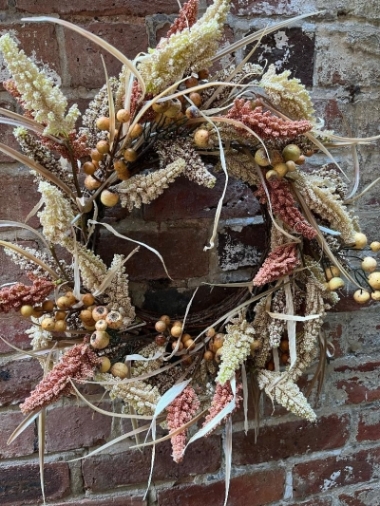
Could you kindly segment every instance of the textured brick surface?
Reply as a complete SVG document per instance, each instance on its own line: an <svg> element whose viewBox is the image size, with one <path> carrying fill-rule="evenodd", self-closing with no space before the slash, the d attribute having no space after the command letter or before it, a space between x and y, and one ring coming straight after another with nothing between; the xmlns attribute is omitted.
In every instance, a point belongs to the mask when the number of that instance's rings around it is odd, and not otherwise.
<svg viewBox="0 0 380 506"><path fill-rule="evenodd" d="M5 405L18 403L23 401L41 378L42 376L42 370L37 360L33 359L27 359L22 361L13 361L0 365L0 405L4 406Z"/></svg>
<svg viewBox="0 0 380 506"><path fill-rule="evenodd" d="M282 470L278 469L272 471L256 472L236 477L231 479L228 504L235 506L263 506L272 502L281 499L284 485L284 475ZM225 494L225 485L224 481L221 481L203 485L196 485L194 484L181 487L175 487L162 491L158 491L158 506L190 506L197 505L218 506L223 503Z"/></svg>
<svg viewBox="0 0 380 506"><path fill-rule="evenodd" d="M7 441L8 439L17 427L25 418L20 412L4 412L0 414L0 425L1 429L0 436L0 459L17 457L31 454L36 451L35 445L36 441L33 424L26 429L8 446Z"/></svg>
<svg viewBox="0 0 380 506"><path fill-rule="evenodd" d="M72 86L83 86L89 88L100 88L104 83L104 71L100 55L103 54L109 76L119 75L121 67L121 63L108 53L79 34L68 29L65 33L66 51L70 56L68 63ZM146 51L147 45L147 34L144 25L144 20L136 18L133 22L115 23L111 23L99 22L86 24L83 28L100 37L115 46L128 57L132 58L141 51Z"/></svg>
<svg viewBox="0 0 380 506"><path fill-rule="evenodd" d="M135 1L116 0L112 2L104 2L101 0L82 0L79 2L62 2L59 0L49 0L42 2L38 0L16 0L16 7L20 10L35 14L46 13L68 14L111 15L121 14L125 15L144 16L160 12L165 13L178 13L178 3L174 0L157 0L154 2L148 2L145 0L133 0Z"/></svg>
<svg viewBox="0 0 380 506"><path fill-rule="evenodd" d="M360 490L357 490L350 493L344 494L339 495L339 506L374 506L379 503L380 491L379 486L375 484L376 485L361 488Z"/></svg>
<svg viewBox="0 0 380 506"><path fill-rule="evenodd" d="M144 484L148 478L152 453L148 450L144 451L128 451L115 455L96 456L85 460L83 464L83 472L85 488L93 492L109 490L115 487L141 483ZM169 441L156 446L156 456L153 476L153 480L171 480L216 471L220 465L221 446L219 437L213 436L203 441L198 441L189 447L183 462L172 466L171 446Z"/></svg>
<svg viewBox="0 0 380 506"><path fill-rule="evenodd" d="M321 451L344 446L349 436L349 418L347 415L340 418L336 416L323 417L313 424L298 421L285 423L278 425L260 428L258 440L255 445L255 434L253 430L248 432L247 436L242 432L234 435L233 446L233 462L237 465L257 464L263 462L268 462L272 460L285 459L295 455L309 454L315 451Z"/></svg>
<svg viewBox="0 0 380 506"><path fill-rule="evenodd" d="M7 506L21 506L25 504L31 504L35 505L41 502L41 495L39 473L39 468L38 464L28 464L18 465L2 465L0 468L0 500L2 505ZM62 463L45 464L45 491L47 500L51 500L60 499L66 496L70 492L69 479L69 469L67 464Z"/></svg>
<svg viewBox="0 0 380 506"><path fill-rule="evenodd" d="M112 496L101 498L98 496L92 500L79 500L75 499L67 501L63 503L54 503L54 506L146 506L146 501L144 501L142 497L132 496L128 496L124 494L120 497L116 497Z"/></svg>

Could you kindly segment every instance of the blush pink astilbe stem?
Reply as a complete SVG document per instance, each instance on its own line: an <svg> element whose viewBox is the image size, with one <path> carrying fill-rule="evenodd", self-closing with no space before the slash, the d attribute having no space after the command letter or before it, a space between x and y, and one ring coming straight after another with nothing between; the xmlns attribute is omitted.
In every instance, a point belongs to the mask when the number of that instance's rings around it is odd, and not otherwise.
<svg viewBox="0 0 380 506"><path fill-rule="evenodd" d="M280 246L271 252L266 259L253 280L253 284L256 286L261 286L276 280L283 276L291 274L295 268L299 263L297 256L297 249L295 244L290 244L286 245Z"/></svg>
<svg viewBox="0 0 380 506"><path fill-rule="evenodd" d="M168 406L167 410L168 414L166 419L169 430L170 433L178 429L191 420L199 408L200 403L194 390L191 386L187 386L177 398ZM186 439L187 431L186 429L171 437L171 441L173 452L172 454L174 462L178 463L182 461L185 447L186 445Z"/></svg>
<svg viewBox="0 0 380 506"><path fill-rule="evenodd" d="M95 368L99 362L99 358L89 347L87 343L74 346L64 354L61 359L47 375L43 378L30 395L20 407L23 413L26 414L46 406L57 400L62 396L72 394L70 379L72 379L80 382L93 376Z"/></svg>
<svg viewBox="0 0 380 506"><path fill-rule="evenodd" d="M207 415L203 424L203 428L205 426L213 419L233 400L234 396L232 390L231 385L228 380L226 383L222 385L217 382L214 394L209 411L208 415ZM236 409L238 408L242 399L238 394L242 387L242 384L237 384L237 388L236 403ZM206 435L208 435L215 430L217 426L216 426Z"/></svg>
<svg viewBox="0 0 380 506"><path fill-rule="evenodd" d="M0 313L3 312L7 313L12 310L18 311L23 305L29 305L33 306L44 301L49 294L53 291L55 285L49 280L45 278L40 278L33 276L28 276L33 280L33 285L29 286L22 283L17 283L11 286L5 287L0 290Z"/></svg>
<svg viewBox="0 0 380 506"><path fill-rule="evenodd" d="M170 27L166 35L166 38L169 38L170 36L187 28L191 28L197 20L198 10L198 0L188 0L182 7L180 11L178 16Z"/></svg>
<svg viewBox="0 0 380 506"><path fill-rule="evenodd" d="M285 120L274 115L268 111L263 112L263 107L259 106L253 107L251 101L242 99L236 99L232 107L227 114L227 118L238 120L255 132L263 139L292 139L309 131L312 129L312 124L306 120ZM251 136L246 130L237 128L237 129L242 136Z"/></svg>
<svg viewBox="0 0 380 506"><path fill-rule="evenodd" d="M317 231L307 222L302 214L296 206L296 203L292 194L288 183L284 180L275 180L267 182L267 186L270 197L273 213L281 218L281 220L293 230L310 240L316 237ZM255 194L263 205L267 203L267 196L262 185L261 184Z"/></svg>

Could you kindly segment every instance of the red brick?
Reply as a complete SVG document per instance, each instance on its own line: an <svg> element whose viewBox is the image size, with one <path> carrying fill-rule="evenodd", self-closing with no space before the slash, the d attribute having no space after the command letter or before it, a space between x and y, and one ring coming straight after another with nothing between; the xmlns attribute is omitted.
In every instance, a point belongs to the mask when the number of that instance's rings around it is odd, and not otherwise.
<svg viewBox="0 0 380 506"><path fill-rule="evenodd" d="M174 0L156 0L152 3L145 0L115 0L112 2L105 2L102 0L82 0L79 2L63 2L60 0L47 0L43 2L39 0L16 0L16 6L18 10L35 14L39 14L43 13L48 14L54 13L64 15L72 14L107 15L116 15L120 14L125 15L141 16L152 15L158 13L167 13L169 14L178 12L178 3Z"/></svg>
<svg viewBox="0 0 380 506"><path fill-rule="evenodd" d="M256 272L260 265L266 244L266 233L265 226L260 224L254 224L243 227L226 227L219 233L218 240L219 265L223 271L230 271L242 268L249 268L252 273Z"/></svg>
<svg viewBox="0 0 380 506"><path fill-rule="evenodd" d="M259 436L255 445L255 434L253 430L249 431L246 437L244 432L234 434L233 445L233 464L238 465L256 464L273 460L286 459L295 455L309 454L313 452L343 447L349 436L349 415L340 416L332 415L319 418L315 424L299 420L272 426L260 427Z"/></svg>
<svg viewBox="0 0 380 506"><path fill-rule="evenodd" d="M364 410L360 413L358 426L358 430L356 439L359 441L375 441L380 440L380 413L378 408Z"/></svg>
<svg viewBox="0 0 380 506"><path fill-rule="evenodd" d="M96 445L104 444L110 435L111 429L112 417L106 416L96 412L87 406L66 406L52 409L47 412L46 425L46 450L49 452L63 451L78 448L85 448ZM100 408L110 410L110 406L101 404Z"/></svg>
<svg viewBox="0 0 380 506"><path fill-rule="evenodd" d="M117 76L121 68L121 63L108 53L79 34L70 30L65 30L66 53L71 56L68 59L68 66L71 77L71 86L82 86L93 89L103 86L105 79L104 71L100 56L103 53L109 76ZM103 22L91 23L82 27L99 36L116 47L129 58L135 57L139 52L147 50L148 39L143 19L135 18L133 22L115 23L105 23Z"/></svg>
<svg viewBox="0 0 380 506"><path fill-rule="evenodd" d="M0 9L3 10L7 9L8 5L8 1L6 0L1 0L0 3Z"/></svg>
<svg viewBox="0 0 380 506"><path fill-rule="evenodd" d="M1 429L0 436L0 459L18 457L32 454L36 451L35 444L36 443L34 431L34 424L32 424L26 429L9 445L6 443L8 439L19 424L23 421L24 417L21 412L4 412L0 414L0 425Z"/></svg>
<svg viewBox="0 0 380 506"><path fill-rule="evenodd" d="M277 500L282 499L284 484L284 472L279 469L271 471L260 471L232 478L230 484L228 506L263 506ZM192 506L196 505L219 506L224 503L225 491L225 481L219 481L207 484L193 484L184 486L174 487L158 491L158 506Z"/></svg>
<svg viewBox="0 0 380 506"><path fill-rule="evenodd" d="M329 498L313 498L312 500L304 502L291 503L286 503L286 506L331 506L332 504L331 499Z"/></svg>
<svg viewBox="0 0 380 506"><path fill-rule="evenodd" d="M380 491L379 487L373 486L375 487L367 487L350 493L346 493L339 496L339 506L376 506L379 502Z"/></svg>
<svg viewBox="0 0 380 506"><path fill-rule="evenodd" d="M37 360L33 359L25 359L27 360L12 361L0 366L0 405L3 406L11 404L15 404L23 401L28 396L30 392L35 386L42 376L42 370Z"/></svg>
<svg viewBox="0 0 380 506"><path fill-rule="evenodd" d="M208 243L210 233L207 229L193 228L171 228L165 231L152 231L126 232L127 236L144 243L156 249L163 257L170 276L174 279L181 279L204 276L208 274L209 266L209 253L203 251L203 247ZM138 253L132 256L127 265L128 273L131 280L151 280L167 278L161 262L155 254L145 248L141 247ZM98 252L106 263L110 262L115 251L127 255L135 248L136 244L123 240L116 239L108 233L103 234L99 245Z"/></svg>
<svg viewBox="0 0 380 506"><path fill-rule="evenodd" d="M256 15L262 16L273 15L277 16L284 15L299 15L299 2L296 0L288 0L285 2L282 0L248 0L243 2L240 0L233 0L232 2L231 13L240 16L246 17ZM212 0L208 0L208 4L210 4Z"/></svg>
<svg viewBox="0 0 380 506"><path fill-rule="evenodd" d="M50 23L24 23L22 24L9 24L1 25L1 32L4 33L10 31L15 34L20 44L20 49L22 48L28 57L35 54L37 61L47 65L59 75L61 71L58 44L56 36L55 26Z"/></svg>
<svg viewBox="0 0 380 506"><path fill-rule="evenodd" d="M14 127L4 124L0 124L0 136L1 142L7 146L12 148L18 151L18 144L13 134ZM0 163L7 162L14 162L13 158L6 155L0 150ZM14 108L10 102L11 101L0 101L0 107L10 110L14 111Z"/></svg>
<svg viewBox="0 0 380 506"><path fill-rule="evenodd" d="M77 499L62 503L54 503L54 506L146 506L146 501L144 501L142 497L132 496L128 496L124 495L121 497L117 497L113 496L101 498L97 495L97 499L91 500L79 500Z"/></svg>
<svg viewBox="0 0 380 506"><path fill-rule="evenodd" d="M30 349L30 343L31 341L29 337L24 331L32 326L26 319L22 319L18 313L11 313L7 314L1 313L0 318L1 332L1 336L9 342L9 343L22 349ZM14 350L9 346L4 341L0 340L0 354L12 352Z"/></svg>
<svg viewBox="0 0 380 506"><path fill-rule="evenodd" d="M324 459L302 463L295 465L293 471L293 483L294 497L300 498L332 489L377 479L377 470L380 463L380 448L363 450L353 454L345 456L340 456L328 457Z"/></svg>
<svg viewBox="0 0 380 506"><path fill-rule="evenodd" d="M103 455L85 459L82 465L85 488L95 492L109 490L119 486L123 486L140 483L146 485L150 470L151 456L151 450L141 451L131 451L112 455ZM172 480L217 471L220 466L221 450L220 437L213 436L196 442L188 448L184 460L181 464L174 464L171 455L172 451L170 442L165 442L156 446L156 458L153 476L153 480Z"/></svg>
<svg viewBox="0 0 380 506"><path fill-rule="evenodd" d="M213 190L196 184L183 177L178 178L165 192L148 206L144 206L143 211L145 220L158 222L165 221L175 221L187 219L196 219L205 218L213 220L220 196L223 190L224 180L224 176L217 173L217 182ZM230 178L229 184L223 204L221 219L227 219L245 217L252 217L260 214L260 207L252 192L246 185L241 182Z"/></svg>
<svg viewBox="0 0 380 506"><path fill-rule="evenodd" d="M2 212L1 219L6 220L21 221L23 223L26 217L41 197L37 190L36 186L33 182L33 178L26 167L19 168L13 167L11 174L7 173L2 175L2 183L0 187L0 201L2 204ZM38 220L34 216L27 225L38 227Z"/></svg>
<svg viewBox="0 0 380 506"><path fill-rule="evenodd" d="M334 350L334 358L340 357L344 355L343 345L342 340L342 331L343 329L342 324L342 320L340 317L336 318L332 317L332 315L328 315L327 320L324 324L323 328L325 332L327 340L333 344Z"/></svg>
<svg viewBox="0 0 380 506"><path fill-rule="evenodd" d="M39 464L25 464L17 463L17 465L7 466L3 464L0 468L0 501L3 506L22 506L25 504L31 504L35 505L41 501L41 494L39 472ZM45 493L48 500L60 499L69 494L70 490L69 466L65 463L50 463L45 465L44 477L45 479Z"/></svg>

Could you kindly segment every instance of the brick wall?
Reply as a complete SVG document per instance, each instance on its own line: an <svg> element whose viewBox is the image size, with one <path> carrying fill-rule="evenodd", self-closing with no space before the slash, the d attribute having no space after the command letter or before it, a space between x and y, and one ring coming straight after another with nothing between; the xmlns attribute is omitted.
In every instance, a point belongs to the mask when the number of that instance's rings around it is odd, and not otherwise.
<svg viewBox="0 0 380 506"><path fill-rule="evenodd" d="M242 412L236 415L229 505L374 506L380 504L380 379L379 312L375 305L359 309L346 297L328 318L326 330L335 347L335 356L328 366L326 382L317 406L318 420L313 424L298 420L279 409L271 416L272 409L268 401L261 405L263 421L257 444L253 428L245 437ZM254 58L289 68L311 88L320 115L338 132L366 136L379 134L380 56L379 37L380 3L361 0L234 0L226 35L231 40L270 23L321 8L325 12L264 39ZM140 264L130 262L132 285L135 296L145 308L157 311L182 311L194 287L207 280L237 281L250 274L248 268L261 254L263 231L258 205L238 181L231 184L224 204L217 250L205 254L202 249L210 234L217 197L198 187L193 191L180 180L161 198L126 222L120 209L109 213L108 221L159 249L165 258L174 281L170 284L164 280L160 265L148 254ZM62 2L57 0L0 0L0 31L13 30L28 54L32 52L61 77L64 91L83 108L103 80L103 71L97 50L84 39L59 27L44 23L29 25L21 21L22 16L54 14L83 26L113 43L130 57L154 44L157 36L177 10L177 0L131 0ZM140 506L149 473L150 451L127 450L134 443L128 440L104 453L82 461L71 461L130 428L128 423L94 414L83 404L66 400L48 410L46 434L46 492L49 504L72 506ZM38 443L33 425L13 445L6 446L6 440L22 418L17 406L42 375L36 359L17 361L5 344L0 343L0 503L6 506L37 505L41 502L38 469ZM183 464L172 464L169 444L158 446L149 504L163 506L222 505L224 493L223 433L218 433L190 446ZM27 171L1 155L2 183L0 187L1 218L23 219L38 199ZM359 202L359 213L370 240L378 240L378 189L373 189ZM378 175L379 151L371 145L359 149L363 186ZM1 321L1 333L20 347L29 346L22 324L6 315ZM20 275L0 249L1 284L12 281ZM226 293L202 291L198 303L199 307L221 300ZM0 106L11 108L15 107L5 92L0 91ZM338 159L350 174L349 153L342 153ZM109 73L118 73L118 64L106 55ZM11 133L2 127L2 141L13 145ZM95 401L99 393L95 388L87 388L87 395ZM34 241L29 235L17 232L27 245ZM104 256L110 251L107 237L103 236ZM4 231L2 237L13 238L15 232ZM106 400L101 405L109 410Z"/></svg>

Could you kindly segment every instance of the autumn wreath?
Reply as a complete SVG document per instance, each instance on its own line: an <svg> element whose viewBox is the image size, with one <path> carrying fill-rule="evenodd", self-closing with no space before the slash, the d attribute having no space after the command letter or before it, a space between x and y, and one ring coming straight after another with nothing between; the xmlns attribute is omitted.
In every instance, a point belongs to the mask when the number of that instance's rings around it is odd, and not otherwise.
<svg viewBox="0 0 380 506"><path fill-rule="evenodd" d="M231 414L241 402L246 412L248 388L265 392L273 402L312 422L317 415L296 383L314 361L317 365L312 385L322 379L327 354L332 352L321 329L325 314L338 300L337 290L344 286L343 277L357 287L354 297L360 303L380 299L380 275L371 252L355 270L348 263L347 249L364 249L368 243L348 205L355 199L356 180L351 192L340 172L326 167L304 170L306 158L320 152L335 163L332 151L339 147L373 141L341 137L323 129L323 121L317 118L307 89L287 71L277 74L273 65L266 68L249 63L253 51L242 61L214 71L216 61L283 25L264 29L220 50L220 43L230 1L215 0L197 21L198 0L189 0L156 48L129 61L120 51L83 29L57 18L31 18L24 21L51 21L78 32L118 58L124 64L119 77L108 77L105 67L106 82L83 115L81 128L75 128L80 112L75 104L67 110L67 100L58 86L26 56L9 33L0 37L0 48L12 77L3 84L25 112L21 115L2 109L0 122L15 126L14 134L20 146L21 153L1 143L0 149L32 170L41 199L37 213L42 228L38 231L25 224L2 221L0 225L26 228L38 237L40 250L30 250L12 242L0 241L7 254L29 276L30 284L14 283L0 288L0 312L19 311L22 318L30 320L31 355L39 358L45 375L20 408L26 416L16 435L37 417L45 417L44 408L65 395L76 395L106 416L116 416L91 404L78 389L78 383L95 382L103 386L111 399L123 400L120 416L134 420L134 428L125 438L146 430L152 437L146 444L157 445L156 424L165 424L171 438L174 462L181 462L187 445L213 431L220 423L231 425ZM132 241L103 220L107 208L120 204L130 210L151 204L180 174L212 192L217 178L209 169L211 158L214 169L224 172L225 184L216 210L213 233L206 249L214 248L220 214L229 176L242 180L256 194L267 218L268 250L254 279L246 282L232 305L214 308L211 323L197 319L197 329L191 323L191 302L180 320L164 314L153 322L137 313L128 290L128 258L116 252L109 267L96 253L96 232L103 226L123 240ZM159 257L168 275L162 255L145 243L136 243L137 248L148 248ZM372 252L380 251L380 242L370 244Z"/></svg>

